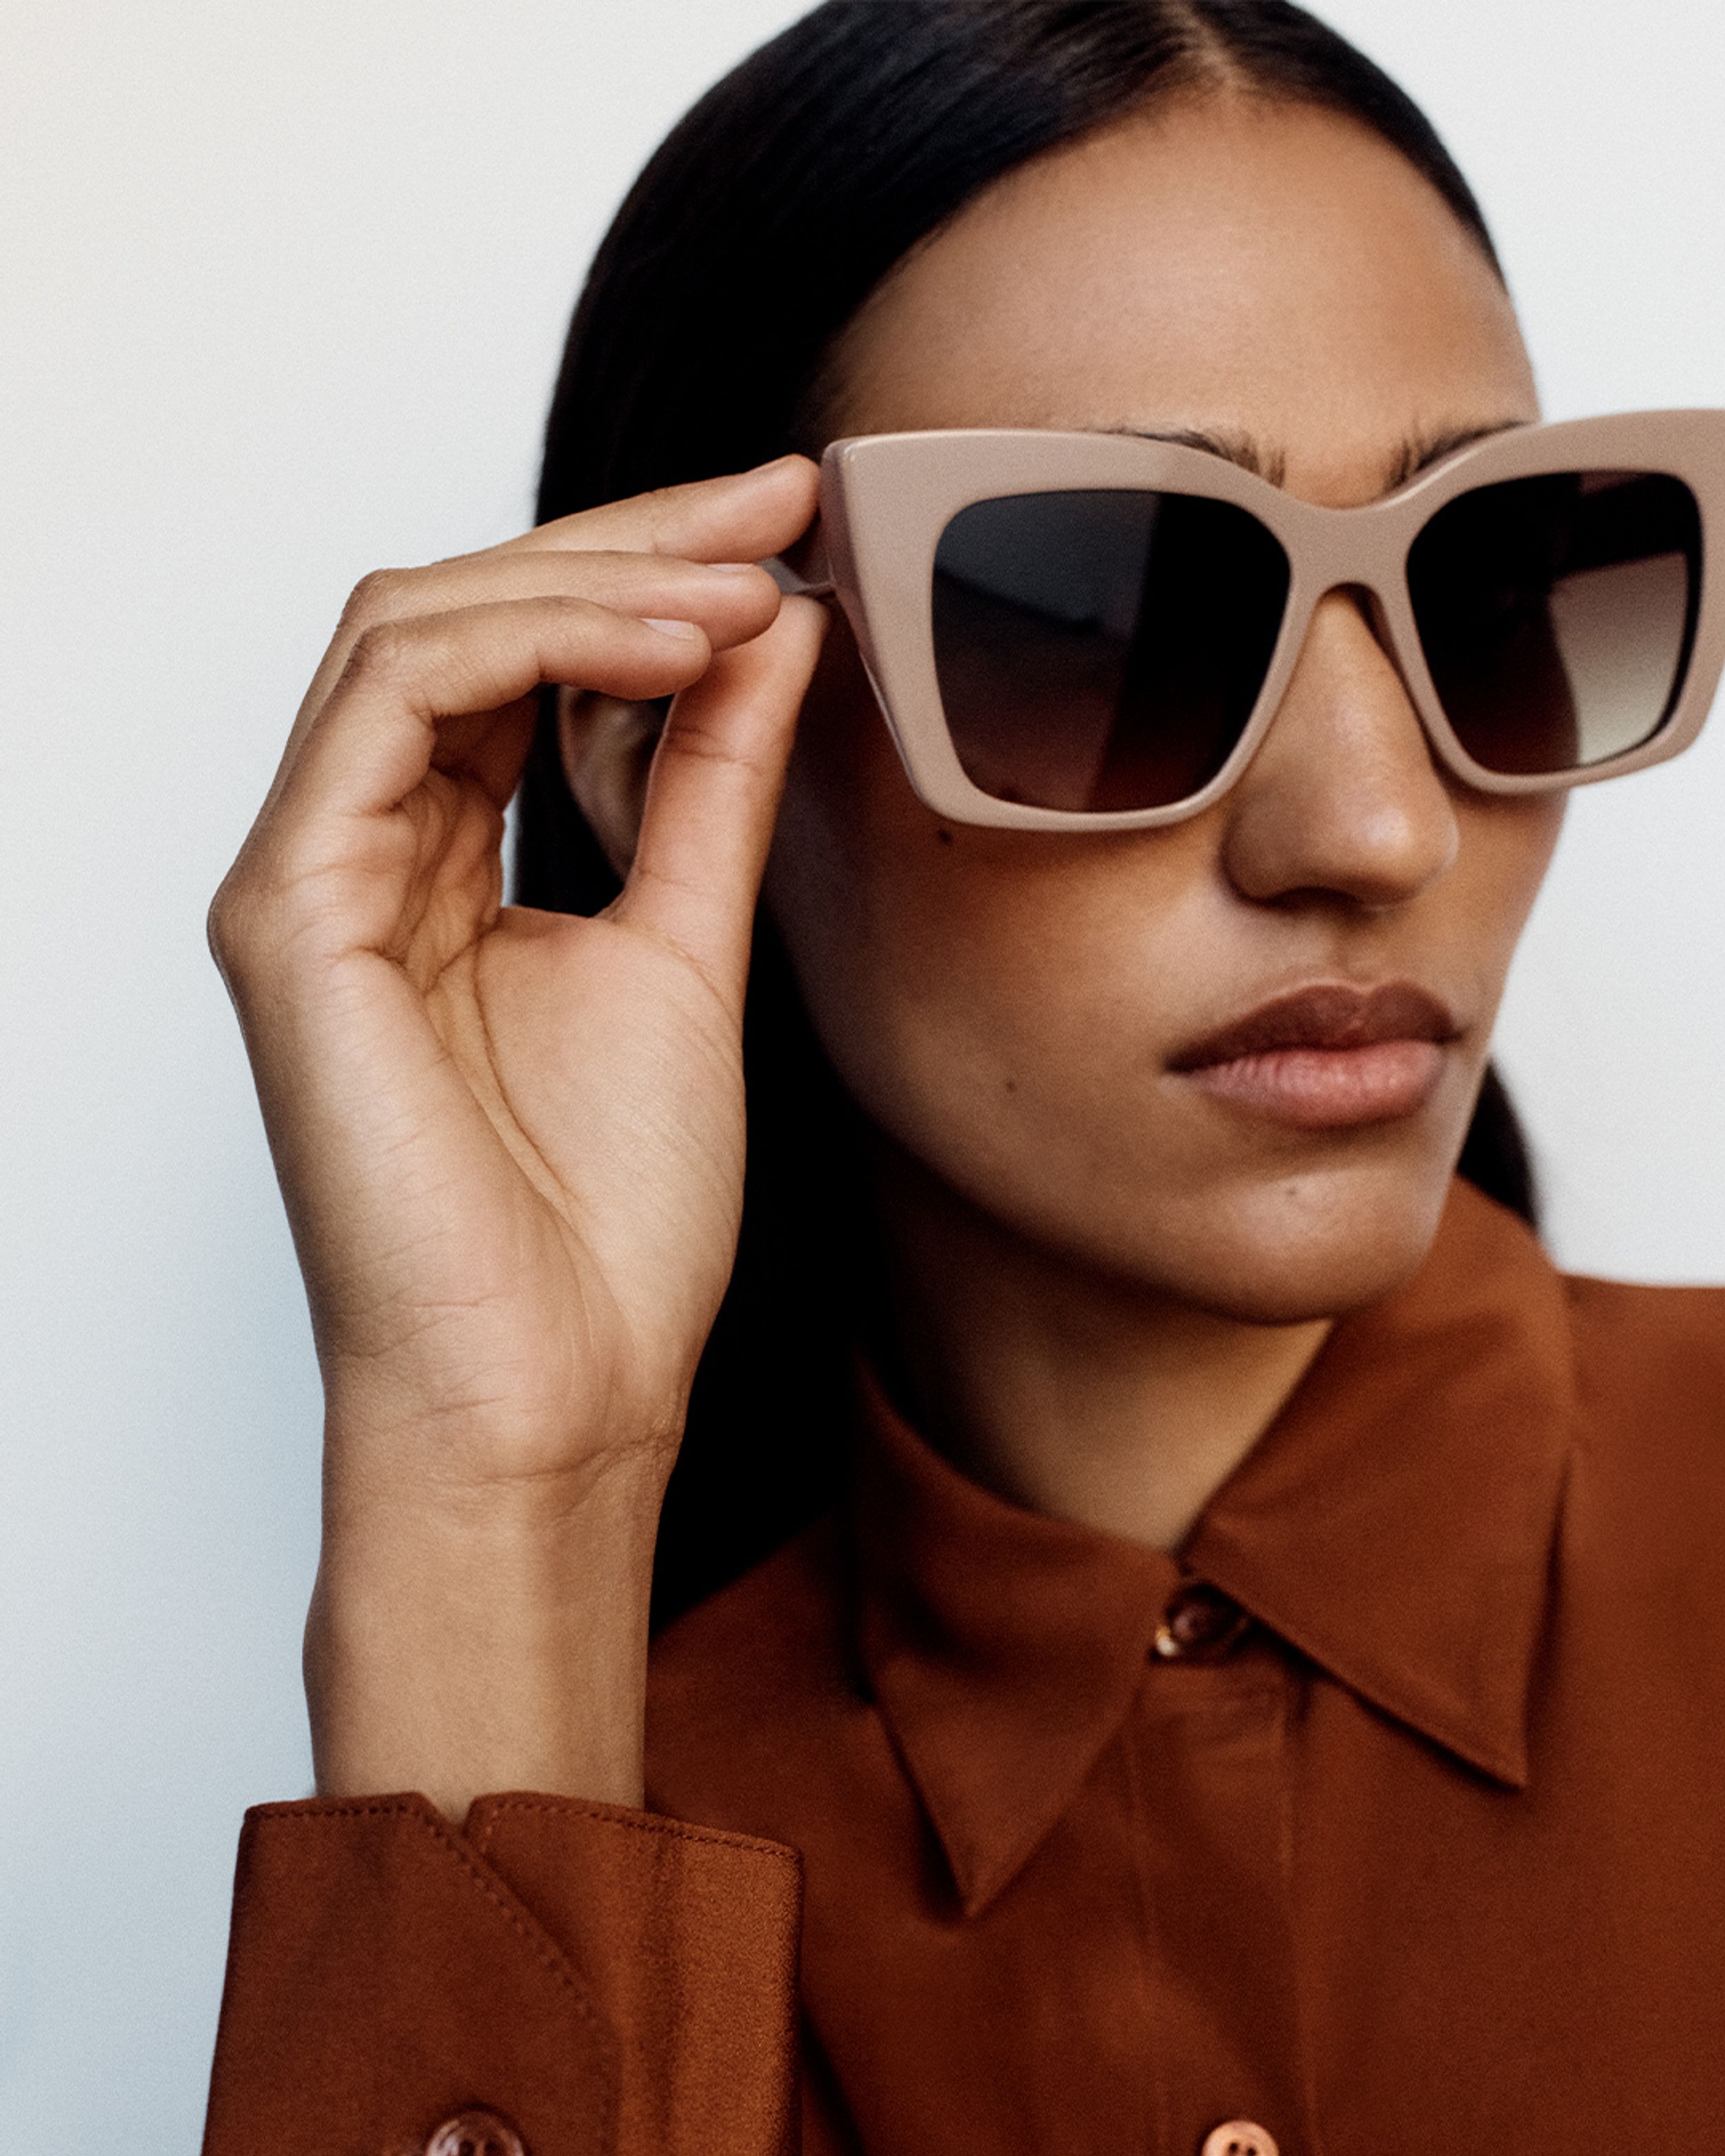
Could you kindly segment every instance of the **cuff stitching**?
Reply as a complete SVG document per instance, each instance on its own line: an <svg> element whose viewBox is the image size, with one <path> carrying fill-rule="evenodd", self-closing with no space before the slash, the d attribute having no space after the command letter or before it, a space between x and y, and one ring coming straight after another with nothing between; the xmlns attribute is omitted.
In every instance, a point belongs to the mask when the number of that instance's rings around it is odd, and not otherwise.
<svg viewBox="0 0 1725 2156"><path fill-rule="evenodd" d="M547 1815L588 1820L653 1836L676 1839L771 1856L794 1865L798 1861L798 1853L787 1845L655 1816L632 1817L606 1810L587 1810L571 1800L502 1799L490 1804L477 1845L482 1849L495 1820L506 1814Z"/></svg>

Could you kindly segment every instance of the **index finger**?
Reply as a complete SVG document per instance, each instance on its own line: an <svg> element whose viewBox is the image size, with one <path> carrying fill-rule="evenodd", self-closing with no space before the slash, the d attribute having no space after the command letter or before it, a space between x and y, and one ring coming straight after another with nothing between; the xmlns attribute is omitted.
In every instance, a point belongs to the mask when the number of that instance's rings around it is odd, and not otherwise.
<svg viewBox="0 0 1725 2156"><path fill-rule="evenodd" d="M793 454L745 472L671 486L557 518L498 547L497 552L555 549L669 554L696 562L755 561L782 552L800 536L814 515L819 470L809 459Z"/></svg>

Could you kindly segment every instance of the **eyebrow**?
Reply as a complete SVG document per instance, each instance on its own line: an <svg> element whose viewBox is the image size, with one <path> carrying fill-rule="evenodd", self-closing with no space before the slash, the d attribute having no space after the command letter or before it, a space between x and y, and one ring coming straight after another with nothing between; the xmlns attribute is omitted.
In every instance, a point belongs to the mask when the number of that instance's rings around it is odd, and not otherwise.
<svg viewBox="0 0 1725 2156"><path fill-rule="evenodd" d="M1286 456L1281 449L1266 449L1250 434L1186 428L1162 429L1120 426L1101 429L1105 433L1191 448L1220 458L1280 488L1286 486ZM1471 427L1457 428L1405 439L1387 466L1383 495L1393 494L1425 470L1470 444L1529 423L1518 419L1507 419Z"/></svg>

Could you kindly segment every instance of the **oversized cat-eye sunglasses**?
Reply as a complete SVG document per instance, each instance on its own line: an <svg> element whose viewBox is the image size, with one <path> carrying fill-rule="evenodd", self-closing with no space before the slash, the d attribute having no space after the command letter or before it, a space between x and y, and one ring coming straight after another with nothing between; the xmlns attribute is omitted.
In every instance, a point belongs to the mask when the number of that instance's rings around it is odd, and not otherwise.
<svg viewBox="0 0 1725 2156"><path fill-rule="evenodd" d="M1150 828L1201 812L1240 777L1275 717L1319 600L1338 588L1356 595L1397 668L1437 760L1459 779L1490 794L1541 793L1619 775L1672 757L1699 733L1725 660L1725 411L1646 413L1514 428L1461 447L1378 503L1343 510L1312 506L1209 450L1124 434L961 429L837 440L823 458L819 523L793 569L769 563L785 588L835 597L845 609L911 785L930 809L961 824L1056 830Z"/></svg>

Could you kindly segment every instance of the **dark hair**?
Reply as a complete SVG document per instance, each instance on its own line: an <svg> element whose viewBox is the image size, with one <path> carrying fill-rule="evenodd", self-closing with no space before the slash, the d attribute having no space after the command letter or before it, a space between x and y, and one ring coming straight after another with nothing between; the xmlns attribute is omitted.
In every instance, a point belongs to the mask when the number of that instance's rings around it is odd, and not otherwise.
<svg viewBox="0 0 1725 2156"><path fill-rule="evenodd" d="M1496 267L1491 242L1473 196L1427 121L1399 89L1335 32L1281 0L827 0L710 90L670 136L634 184L597 254L572 325L549 421L538 506L541 521L653 487L737 470L800 446L833 341L886 271L993 179L1158 97L1222 87L1337 110L1375 131L1430 182ZM655 1616L661 1621L747 1567L821 1508L837 1486L849 1415L850 1355L873 1276L854 1116L808 1025L783 954L764 920L758 932L746 1023L749 1162L742 1235L732 1281L697 1378L684 1449L668 1495L655 1568ZM548 704L522 782L516 863L518 901L541 908L590 913L614 896L617 882L566 788ZM1527 1151L1502 1085L1489 1073L1460 1166L1480 1187L1531 1220L1533 1199Z"/></svg>

